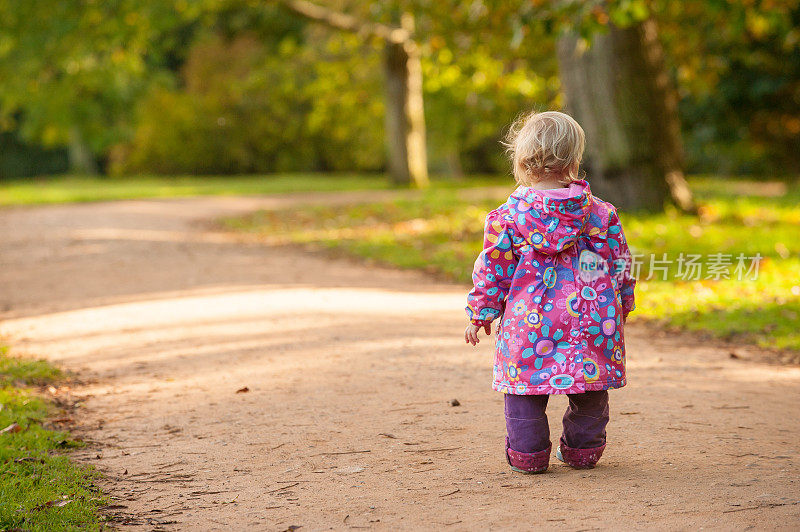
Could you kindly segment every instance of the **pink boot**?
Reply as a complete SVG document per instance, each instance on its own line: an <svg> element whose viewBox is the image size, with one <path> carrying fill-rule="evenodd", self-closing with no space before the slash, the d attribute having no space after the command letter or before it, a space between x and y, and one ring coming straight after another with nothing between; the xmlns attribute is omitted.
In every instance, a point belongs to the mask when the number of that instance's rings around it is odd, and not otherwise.
<svg viewBox="0 0 800 532"><path fill-rule="evenodd" d="M550 454L552 447L552 443L547 449L533 453L524 453L513 450L509 446L508 438L506 438L506 458L512 470L526 474L539 473L546 471L549 465Z"/></svg>
<svg viewBox="0 0 800 532"><path fill-rule="evenodd" d="M594 467L601 457L606 444L598 447L583 449L570 448L562 443L556 450L556 458L561 461L570 466L577 469L590 469Z"/></svg>

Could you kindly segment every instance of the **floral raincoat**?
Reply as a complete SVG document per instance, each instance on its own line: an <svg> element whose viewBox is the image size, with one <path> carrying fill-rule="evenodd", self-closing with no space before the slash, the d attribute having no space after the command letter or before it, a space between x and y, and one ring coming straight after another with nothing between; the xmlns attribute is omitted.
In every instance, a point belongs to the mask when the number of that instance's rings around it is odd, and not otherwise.
<svg viewBox="0 0 800 532"><path fill-rule="evenodd" d="M568 394L622 387L626 384L624 330L625 317L634 307L634 281L630 269L630 255L616 210L612 205L593 196L586 181L578 181L563 189L541 191L526 187L517 188L505 204L488 214L485 227L484 249L475 263L473 275L474 287L468 295L467 315L475 325L484 325L498 318L493 388L498 391L520 395Z"/></svg>

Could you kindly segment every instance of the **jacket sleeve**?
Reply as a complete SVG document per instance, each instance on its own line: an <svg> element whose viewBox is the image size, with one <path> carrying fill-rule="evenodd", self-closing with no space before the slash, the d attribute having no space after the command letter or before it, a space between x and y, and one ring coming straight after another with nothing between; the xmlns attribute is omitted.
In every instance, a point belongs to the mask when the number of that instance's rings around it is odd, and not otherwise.
<svg viewBox="0 0 800 532"><path fill-rule="evenodd" d="M502 214L496 210L487 215L484 231L484 238L483 249L475 262L472 276L474 287L468 294L466 311L469 318L473 324L481 326L491 322L503 313L507 295L516 269L518 260L515 255L512 242L513 224L503 218Z"/></svg>
<svg viewBox="0 0 800 532"><path fill-rule="evenodd" d="M624 319L635 307L635 298L634 291L636 280L632 273L632 257L619 219L616 211L612 210L609 219L609 225L607 235L607 241L611 249L612 265L614 269L613 274L617 281L618 293L621 300Z"/></svg>

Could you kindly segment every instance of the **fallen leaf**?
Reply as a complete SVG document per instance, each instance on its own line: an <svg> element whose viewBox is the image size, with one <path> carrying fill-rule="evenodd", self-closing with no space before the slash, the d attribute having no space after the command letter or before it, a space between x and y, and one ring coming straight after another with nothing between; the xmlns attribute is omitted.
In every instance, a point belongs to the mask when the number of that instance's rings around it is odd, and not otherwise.
<svg viewBox="0 0 800 532"><path fill-rule="evenodd" d="M5 428L1 430L0 429L0 434L13 433L17 433L22 431L23 430L21 426L14 422Z"/></svg>
<svg viewBox="0 0 800 532"><path fill-rule="evenodd" d="M379 435L392 439L396 439L396 436L390 433L379 433Z"/></svg>
<svg viewBox="0 0 800 532"><path fill-rule="evenodd" d="M236 391L237 395L239 393L246 393L250 391L248 387L246 386L242 388L241 388Z"/></svg>
<svg viewBox="0 0 800 532"><path fill-rule="evenodd" d="M40 511L47 508L58 508L63 507L72 502L72 499L67 499L65 495L64 498L58 500L50 501L44 503L34 507L29 511Z"/></svg>
<svg viewBox="0 0 800 532"><path fill-rule="evenodd" d="M15 463L36 462L40 463L44 463L44 460L40 459L41 458L27 457L22 457L14 460Z"/></svg>

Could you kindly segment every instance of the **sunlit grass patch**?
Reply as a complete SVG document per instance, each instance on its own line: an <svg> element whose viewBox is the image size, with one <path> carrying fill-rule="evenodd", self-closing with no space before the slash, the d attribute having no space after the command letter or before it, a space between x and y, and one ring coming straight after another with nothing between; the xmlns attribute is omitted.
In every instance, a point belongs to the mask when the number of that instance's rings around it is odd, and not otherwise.
<svg viewBox="0 0 800 532"><path fill-rule="evenodd" d="M702 204L699 216L688 216L671 209L659 214L622 214L622 218L628 240L641 265L635 317L653 319L688 330L705 331L721 338L773 348L800 351L800 334L796 331L800 304L800 185L781 182L765 183L741 180L703 178L691 181ZM484 215L505 200L496 189L487 189L484 199L476 188L467 199L454 188L430 190L416 198L358 205L314 207L278 212L260 212L248 217L224 221L229 228L257 233L276 243L302 243L334 249L389 265L431 271L459 282L469 282L473 263L481 248ZM695 279L679 269L679 258L687 259L698 255L701 269ZM736 269L739 261L749 269L753 264L753 257L762 257L757 270L743 270L739 280ZM711 275L714 260L724 264L725 275ZM650 270L652 256L656 270Z"/></svg>
<svg viewBox="0 0 800 532"><path fill-rule="evenodd" d="M21 205L83 202L148 198L164 198L212 195L246 195L297 192L319 192L362 189L366 190L390 188L388 180L379 175L345 174L278 174L274 175L231 176L148 176L128 177L50 176L33 179L20 179L0 182L0 205Z"/></svg>
<svg viewBox="0 0 800 532"><path fill-rule="evenodd" d="M47 428L47 419L56 413L55 406L29 387L56 383L62 376L60 371L45 362L9 357L4 347L0 355L0 470L0 529L48 531L57 530L95 530L103 528L99 508L105 503L105 499L93 482L95 473L89 469L72 463L65 454L65 450L81 444L72 440L67 432Z"/></svg>
<svg viewBox="0 0 800 532"><path fill-rule="evenodd" d="M395 188L385 174L336 174L308 173L238 176L140 176L122 177L58 176L0 181L0 206L86 202L149 198L170 198L215 195L258 195L267 194L331 192L355 190L379 190ZM443 176L433 176L432 187L439 189L481 186L498 182L496 177L488 176L456 180Z"/></svg>
<svg viewBox="0 0 800 532"><path fill-rule="evenodd" d="M468 280L474 260L482 245L483 220L487 211L495 207L502 199L494 193L482 201L467 201L459 198L456 189L427 191L416 199L406 199L341 207L324 206L275 212L262 211L246 217L227 219L222 221L228 228L261 234L273 243L291 243L312 244L339 250L382 263L406 268L419 269L442 274L454 280Z"/></svg>
<svg viewBox="0 0 800 532"><path fill-rule="evenodd" d="M716 336L735 342L754 343L762 347L800 351L800 331L797 326L800 321L800 260L765 261L757 278L753 280L741 281L734 279L714 281L706 280L687 282L668 282L654 281L641 283L637 293L639 301L636 313L644 317L664 320L671 325L695 331L710 331Z"/></svg>
<svg viewBox="0 0 800 532"><path fill-rule="evenodd" d="M43 360L10 357L8 354L8 347L0 344L0 386L4 387L12 384L19 383L26 385L43 386L56 381L63 377L63 372L47 362Z"/></svg>

